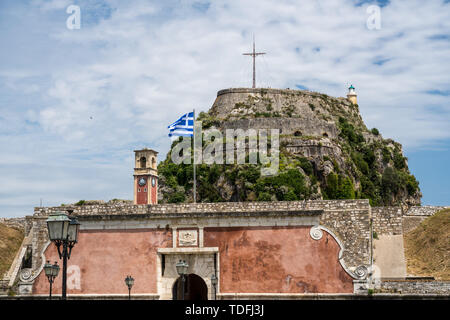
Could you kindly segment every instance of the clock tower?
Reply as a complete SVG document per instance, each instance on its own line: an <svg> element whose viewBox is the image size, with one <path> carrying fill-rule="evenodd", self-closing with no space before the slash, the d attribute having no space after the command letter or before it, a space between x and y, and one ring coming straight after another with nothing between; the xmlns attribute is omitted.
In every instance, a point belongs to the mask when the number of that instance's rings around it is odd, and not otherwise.
<svg viewBox="0 0 450 320"><path fill-rule="evenodd" d="M158 187L157 156L158 152L145 148L141 150L135 150L134 186L134 204L158 204L157 193Z"/></svg>

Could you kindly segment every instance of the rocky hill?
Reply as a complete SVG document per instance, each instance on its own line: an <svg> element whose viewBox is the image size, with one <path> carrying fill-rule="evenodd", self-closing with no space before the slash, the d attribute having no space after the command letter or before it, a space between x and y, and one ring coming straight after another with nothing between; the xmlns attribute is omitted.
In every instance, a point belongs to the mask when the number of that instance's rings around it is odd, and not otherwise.
<svg viewBox="0 0 450 320"><path fill-rule="evenodd" d="M196 120L202 120L203 129L216 128L224 132L225 129L280 129L280 161L279 174L275 176L261 176L260 172L261 164L253 165L249 164L197 165L197 201L206 202L229 201L262 201L320 199L341 199L368 198L373 206L388 205L401 205L407 207L420 204L421 195L417 180L409 173L407 159L403 156L402 145L390 139L384 139L376 128L369 130L363 122L357 104L353 104L345 98L337 98L319 93L301 90L258 89L236 88L219 91L216 99L209 111L200 113ZM170 151L166 160L161 162L158 167L160 178L159 198L161 203L172 202L191 202L193 197L192 165L176 165L170 161ZM175 141L172 147L179 141Z"/></svg>

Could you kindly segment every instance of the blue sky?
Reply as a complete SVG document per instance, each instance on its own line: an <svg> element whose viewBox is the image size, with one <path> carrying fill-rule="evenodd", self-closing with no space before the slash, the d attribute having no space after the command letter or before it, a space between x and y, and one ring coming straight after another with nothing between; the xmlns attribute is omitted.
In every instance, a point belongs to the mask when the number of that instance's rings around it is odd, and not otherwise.
<svg viewBox="0 0 450 320"><path fill-rule="evenodd" d="M402 144L412 173L418 178L423 195L422 204L450 205L450 62L450 2L441 0L421 1L363 1L359 0L271 1L151 1L1 0L0 9L0 217L31 215L42 199L43 205L50 206L90 199L132 198L133 149L148 147L158 150L160 159L165 158L171 144L165 128L180 115L194 108L198 111L207 111L221 88L251 86L251 59L241 53L251 50L252 35L256 34L256 49L268 53L257 60L257 86L277 88L305 88L335 96L344 96L350 82L356 87L360 109L367 127L377 127L385 138L392 138ZM66 28L67 6L78 5L81 11L81 28L72 30ZM372 4L380 5L381 29L369 29L367 8Z"/></svg>

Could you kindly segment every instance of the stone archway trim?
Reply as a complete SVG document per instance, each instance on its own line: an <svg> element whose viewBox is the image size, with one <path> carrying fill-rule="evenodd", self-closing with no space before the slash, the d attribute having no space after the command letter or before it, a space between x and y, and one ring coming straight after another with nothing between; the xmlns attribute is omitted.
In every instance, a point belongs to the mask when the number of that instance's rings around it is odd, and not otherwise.
<svg viewBox="0 0 450 320"><path fill-rule="evenodd" d="M325 227L320 225L315 225L310 229L310 233L311 237L315 240L320 240L323 235L322 230L326 232L331 235L338 244L340 248L338 255L338 260L344 270L354 279L359 280L367 276L366 267L361 265L361 266L356 267L354 271L351 270L347 267L343 258L343 254L345 250L345 248L343 244L340 240L332 231Z"/></svg>

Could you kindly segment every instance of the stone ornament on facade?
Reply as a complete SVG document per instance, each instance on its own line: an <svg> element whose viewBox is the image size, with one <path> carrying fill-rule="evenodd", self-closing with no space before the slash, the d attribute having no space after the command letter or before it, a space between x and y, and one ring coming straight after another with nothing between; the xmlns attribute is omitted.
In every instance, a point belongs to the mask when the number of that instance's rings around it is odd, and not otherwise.
<svg viewBox="0 0 450 320"><path fill-rule="evenodd" d="M315 240L319 240L323 237L323 233L319 226L313 226L310 230L310 236Z"/></svg>
<svg viewBox="0 0 450 320"><path fill-rule="evenodd" d="M32 272L32 268L25 268L20 271L19 279L24 282L29 282L31 279L33 274Z"/></svg>
<svg viewBox="0 0 450 320"><path fill-rule="evenodd" d="M338 254L338 260L341 265L346 272L354 279L362 279L361 277L356 274L356 272L352 272L345 264L343 254L345 250L343 243L340 240L331 230L323 226L319 225L314 225L310 230L310 236L315 240L320 240L323 236L323 231L327 232L329 235L333 237L338 244L340 248L340 250ZM358 270L358 274L362 274L364 270L361 268ZM367 277L367 267L365 273L364 278ZM360 266L358 267L364 267L365 269L365 266Z"/></svg>
<svg viewBox="0 0 450 320"><path fill-rule="evenodd" d="M367 278L368 272L367 266L361 265L355 269L354 274L357 278L362 279L363 279Z"/></svg>
<svg viewBox="0 0 450 320"><path fill-rule="evenodd" d="M20 283L19 285L19 290L21 286L28 286L27 282L28 283L32 283L38 276L40 274L44 267L46 259L45 254L45 252L48 247L51 243L51 241L47 241L42 248L41 255L41 263L38 267L37 270L33 270L33 268L25 268L20 270L19 277L20 281L24 282L26 282L21 285ZM27 289L23 289L26 291L20 291L22 293L27 293Z"/></svg>
<svg viewBox="0 0 450 320"><path fill-rule="evenodd" d="M197 230L180 230L179 233L179 246L197 246L198 242L198 234Z"/></svg>

